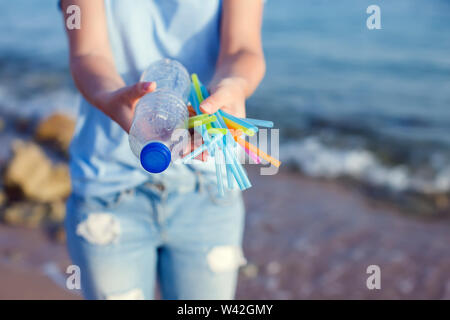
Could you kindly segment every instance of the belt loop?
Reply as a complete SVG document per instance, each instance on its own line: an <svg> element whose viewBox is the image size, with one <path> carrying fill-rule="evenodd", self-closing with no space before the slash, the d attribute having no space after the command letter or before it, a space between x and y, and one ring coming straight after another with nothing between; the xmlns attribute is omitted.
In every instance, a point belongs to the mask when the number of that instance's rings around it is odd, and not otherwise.
<svg viewBox="0 0 450 320"><path fill-rule="evenodd" d="M186 167L194 174L195 178L195 184L194 188L195 192L201 193L203 189L203 175L201 171L196 169L192 166L190 164L186 164Z"/></svg>
<svg viewBox="0 0 450 320"><path fill-rule="evenodd" d="M199 171L195 171L196 178L196 182L195 191L199 193L201 193L203 189L203 176L201 172Z"/></svg>
<svg viewBox="0 0 450 320"><path fill-rule="evenodd" d="M155 183L155 186L158 191L161 201L164 202L167 200L168 193L168 189L166 185L163 181Z"/></svg>
<svg viewBox="0 0 450 320"><path fill-rule="evenodd" d="M165 194L167 193L167 189L164 183L160 181L148 181L150 182L146 182L145 185L146 189L151 192L157 197L161 199L161 200L165 198Z"/></svg>

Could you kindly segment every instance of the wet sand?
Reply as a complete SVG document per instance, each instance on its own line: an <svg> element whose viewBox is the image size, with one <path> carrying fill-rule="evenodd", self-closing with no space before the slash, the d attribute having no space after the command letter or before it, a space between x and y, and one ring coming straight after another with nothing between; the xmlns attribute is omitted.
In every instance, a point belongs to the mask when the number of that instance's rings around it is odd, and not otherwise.
<svg viewBox="0 0 450 320"><path fill-rule="evenodd" d="M241 269L237 299L346 299L379 299L426 298L449 299L450 295L450 221L445 219L430 221L419 220L386 204L375 203L356 188L336 182L320 181L289 172L282 172L275 176L259 176L256 169L248 170L254 187L245 192L247 216L244 250L249 264ZM80 299L79 294L64 289L64 270L70 263L63 244L55 244L43 230L8 227L0 224L0 299ZM373 264L381 267L381 290L368 290L366 286L366 268Z"/></svg>
<svg viewBox="0 0 450 320"><path fill-rule="evenodd" d="M418 220L406 212L401 212L386 204L376 203L365 196L355 187L344 186L336 182L319 181L285 172L276 177L260 176L252 172L252 181L255 186L246 193L247 225L245 240L245 250L250 262L256 265L260 271L255 278L241 277L237 298L279 299L319 299L323 298L340 299L384 299L421 298L450 299L450 221L445 219L430 221ZM368 290L366 286L366 268L373 264L381 267L381 290Z"/></svg>

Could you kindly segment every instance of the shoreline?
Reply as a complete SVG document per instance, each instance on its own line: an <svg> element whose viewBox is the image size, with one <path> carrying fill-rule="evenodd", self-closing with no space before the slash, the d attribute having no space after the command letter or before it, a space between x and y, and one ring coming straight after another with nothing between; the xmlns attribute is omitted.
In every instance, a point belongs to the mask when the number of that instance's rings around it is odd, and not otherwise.
<svg viewBox="0 0 450 320"><path fill-rule="evenodd" d="M374 199L376 204L382 202L393 206L401 211L408 211L411 215L428 218L435 218L450 217L450 192L419 192L411 190L394 190L385 184L378 185L369 181L365 181L363 177L358 178L349 173L342 172L336 176L328 176L327 169L321 174L315 171L311 172L311 168L304 168L290 158L294 150L290 150L286 159L282 158L281 174L288 172L293 175L307 179L312 179L329 183L337 183L360 189L370 199ZM0 140L3 146L0 150L0 168L6 166L12 155L12 144L15 139L35 142L54 163L67 163L67 149L70 142L71 129L67 129L73 118L64 111L52 113L50 117L29 117L25 115L15 114L5 110L0 110L0 120L3 124L0 128ZM46 141L40 140L36 135L37 127L48 121ZM313 157L306 162L311 163L322 160ZM47 120L57 115L53 122ZM366 168L363 172L370 172L371 168ZM329 158L329 162L333 163L333 158ZM59 114L63 116L58 119ZM321 162L321 166L326 165Z"/></svg>

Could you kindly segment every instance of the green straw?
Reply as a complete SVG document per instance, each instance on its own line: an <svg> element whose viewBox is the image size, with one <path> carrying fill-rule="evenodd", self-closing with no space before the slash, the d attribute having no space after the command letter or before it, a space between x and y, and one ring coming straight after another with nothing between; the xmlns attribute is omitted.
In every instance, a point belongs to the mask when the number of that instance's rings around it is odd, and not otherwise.
<svg viewBox="0 0 450 320"><path fill-rule="evenodd" d="M210 134L219 134L226 135L228 131L227 129L221 128L212 128L207 130L207 132Z"/></svg>
<svg viewBox="0 0 450 320"><path fill-rule="evenodd" d="M200 115L189 118L188 123L188 128L191 128L199 126L204 125L217 121L217 120L216 116L212 115L202 114Z"/></svg>

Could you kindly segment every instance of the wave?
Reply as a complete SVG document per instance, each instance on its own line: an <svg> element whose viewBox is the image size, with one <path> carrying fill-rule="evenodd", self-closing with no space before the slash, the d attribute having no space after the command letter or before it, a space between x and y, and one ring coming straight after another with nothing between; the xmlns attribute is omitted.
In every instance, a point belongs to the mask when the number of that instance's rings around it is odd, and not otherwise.
<svg viewBox="0 0 450 320"><path fill-rule="evenodd" d="M441 193L445 193L450 191L450 164L446 164L436 171L431 176L425 177L421 173L414 172L413 168L405 164L393 165L389 166L383 163L374 153L369 150L360 148L350 149L341 148L325 145L317 136L310 136L298 141L285 143L280 148L280 157L285 163L298 168L307 175L315 177L328 178L349 177L361 182L375 186L388 188L395 192L400 192L409 191L428 194Z"/></svg>
<svg viewBox="0 0 450 320"><path fill-rule="evenodd" d="M41 118L55 112L63 112L72 116L76 116L79 103L79 95L73 90L66 88L40 94L35 94L28 98L21 98L10 91L8 87L0 86L0 111L5 112L13 116L19 116L27 118Z"/></svg>

